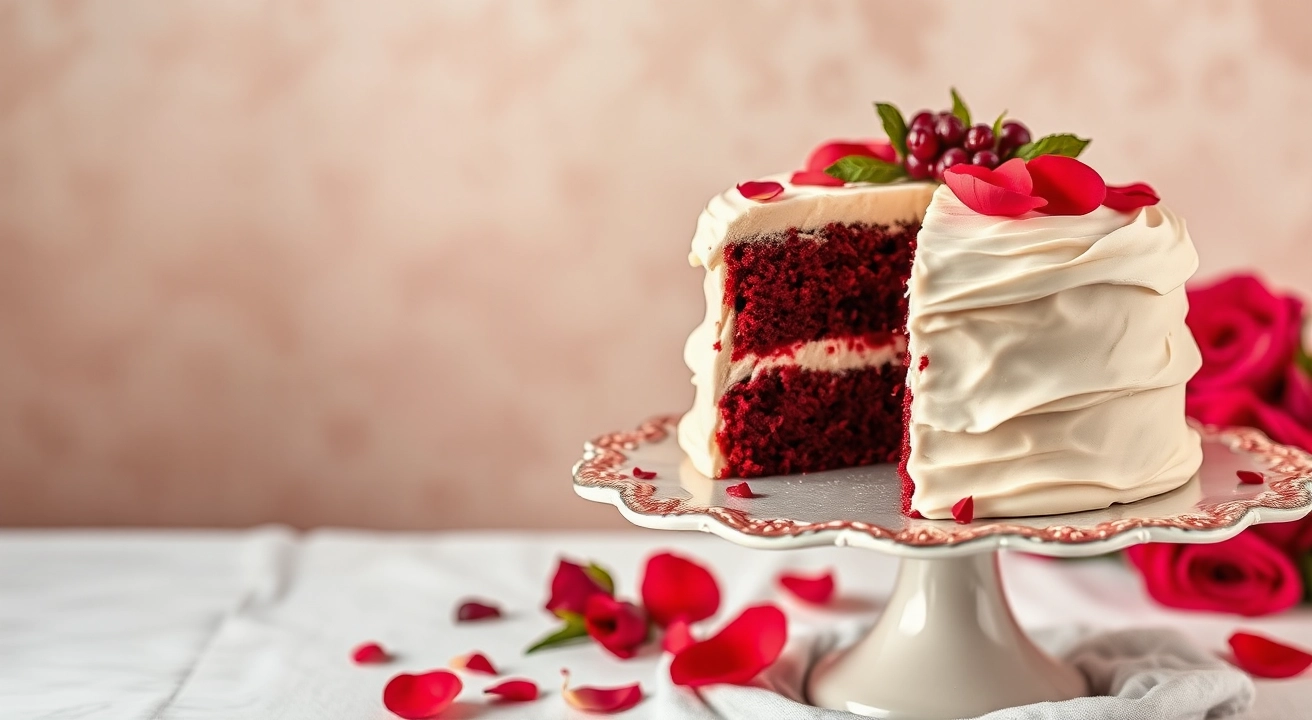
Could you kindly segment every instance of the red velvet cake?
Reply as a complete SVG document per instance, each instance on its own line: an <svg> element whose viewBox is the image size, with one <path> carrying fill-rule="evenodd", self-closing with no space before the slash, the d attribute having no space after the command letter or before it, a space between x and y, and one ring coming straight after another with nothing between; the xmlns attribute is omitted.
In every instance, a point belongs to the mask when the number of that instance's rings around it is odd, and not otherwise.
<svg viewBox="0 0 1312 720"><path fill-rule="evenodd" d="M699 221L689 261L706 269L707 318L690 336L684 353L697 391L693 407L680 423L679 440L696 470L715 478L796 474L874 463L899 463L905 480L904 511L944 519L971 505L978 516L1041 514L1087 509L1140 499L1178 486L1194 474L1200 461L1198 438L1183 419L1183 386L1200 361L1185 324L1184 284L1198 262L1181 220L1159 205L1147 185L1109 188L1093 170L1073 158L1087 142L1066 134L1031 140L1023 125L1011 121L971 127L963 104L953 113L920 113L907 124L892 106L879 105L890 140L825 144L815 151L802 172L743 184L712 199Z"/></svg>

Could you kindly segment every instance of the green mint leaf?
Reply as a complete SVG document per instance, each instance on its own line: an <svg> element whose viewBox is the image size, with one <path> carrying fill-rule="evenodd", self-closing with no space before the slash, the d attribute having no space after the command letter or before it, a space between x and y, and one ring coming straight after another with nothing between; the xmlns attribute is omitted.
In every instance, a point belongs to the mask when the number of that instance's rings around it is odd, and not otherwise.
<svg viewBox="0 0 1312 720"><path fill-rule="evenodd" d="M885 132L900 158L905 158L907 154L906 140L907 126L903 116L896 106L888 103L876 103L875 107L880 117Z"/></svg>
<svg viewBox="0 0 1312 720"><path fill-rule="evenodd" d="M1079 138L1072 134L1053 134L1024 145L1017 149L1015 156L1027 161L1042 155L1060 155L1073 158L1078 156L1085 148L1091 140Z"/></svg>
<svg viewBox="0 0 1312 720"><path fill-rule="evenodd" d="M1007 115L1007 111L1005 109L995 120L992 126L992 133L995 140L995 146L1000 136L1000 132L1002 124Z"/></svg>
<svg viewBox="0 0 1312 720"><path fill-rule="evenodd" d="M564 611L556 613L564 619L564 624L558 629L542 638L525 650L526 655L542 650L570 643L588 636L584 618L581 614Z"/></svg>
<svg viewBox="0 0 1312 720"><path fill-rule="evenodd" d="M951 113L961 120L968 129L971 125L971 115L968 108L954 87L950 91L953 104Z"/></svg>
<svg viewBox="0 0 1312 720"><path fill-rule="evenodd" d="M862 182L869 183L889 183L906 177L906 172L902 165L888 162L875 158L860 156L849 156L840 159L825 170L826 174L841 179L845 182L856 183Z"/></svg>
<svg viewBox="0 0 1312 720"><path fill-rule="evenodd" d="M594 562L584 567L584 571L594 582L608 593L613 596L615 591L615 584L613 579L609 572L599 565Z"/></svg>

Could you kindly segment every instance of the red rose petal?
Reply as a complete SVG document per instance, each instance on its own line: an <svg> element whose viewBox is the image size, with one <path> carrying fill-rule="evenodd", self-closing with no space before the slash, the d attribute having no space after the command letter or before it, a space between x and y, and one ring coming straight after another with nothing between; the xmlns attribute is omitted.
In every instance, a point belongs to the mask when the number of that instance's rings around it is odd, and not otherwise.
<svg viewBox="0 0 1312 720"><path fill-rule="evenodd" d="M581 615L585 613L588 599L596 594L612 595L611 591L601 586L583 566L561 559L551 582L551 596L545 606L545 610L558 615L563 612L574 613Z"/></svg>
<svg viewBox="0 0 1312 720"><path fill-rule="evenodd" d="M569 688L569 674L567 670L561 670L564 681L561 694L569 705L583 711L608 714L622 712L636 706L643 698L640 684L608 688L586 687Z"/></svg>
<svg viewBox="0 0 1312 720"><path fill-rule="evenodd" d="M670 668L671 680L677 685L695 687L719 683L738 684L747 682L778 659L786 643L787 635L787 619L780 609L772 605L762 605L748 608L711 638L686 647L673 658Z"/></svg>
<svg viewBox="0 0 1312 720"><path fill-rule="evenodd" d="M924 516L917 510L913 509L908 513L908 517L912 519L924 519Z"/></svg>
<svg viewBox="0 0 1312 720"><path fill-rule="evenodd" d="M1265 478L1262 473L1248 470L1241 470L1235 473L1242 484L1252 484L1259 485L1265 483Z"/></svg>
<svg viewBox="0 0 1312 720"><path fill-rule="evenodd" d="M667 628L662 643L662 649L666 652L676 655L696 642L689 623L682 619L675 619Z"/></svg>
<svg viewBox="0 0 1312 720"><path fill-rule="evenodd" d="M1154 205L1161 201L1154 188L1145 183L1139 182L1121 186L1107 186L1103 205L1117 211L1128 212L1142 207Z"/></svg>
<svg viewBox="0 0 1312 720"><path fill-rule="evenodd" d="M726 488L726 494L731 497L743 499L751 499L761 497L753 492L748 483L744 481L730 486Z"/></svg>
<svg viewBox="0 0 1312 720"><path fill-rule="evenodd" d="M489 659L482 653L476 652L468 655L457 657L452 660L451 665L454 669L497 676L499 673Z"/></svg>
<svg viewBox="0 0 1312 720"><path fill-rule="evenodd" d="M400 717L409 720L421 720L438 715L449 707L463 688L463 683L454 673L444 670L437 670L415 675L403 673L390 679L383 691L383 703L387 710Z"/></svg>
<svg viewBox="0 0 1312 720"><path fill-rule="evenodd" d="M467 601L458 606L456 614L456 622L467 622L488 619L501 618L501 609L497 606L474 601Z"/></svg>
<svg viewBox="0 0 1312 720"><path fill-rule="evenodd" d="M588 635L610 653L621 659L629 659L635 656L638 650L649 639L650 629L647 616L642 609L630 602L622 602L605 595L594 595L588 602L584 619Z"/></svg>
<svg viewBox="0 0 1312 720"><path fill-rule="evenodd" d="M693 561L671 553L661 553L648 558L640 585L643 604L653 621L663 627L680 618L690 622L695 622L711 617L720 607L720 593L717 582L709 570Z"/></svg>
<svg viewBox="0 0 1312 720"><path fill-rule="evenodd" d="M841 186L845 184L843 180L830 175L822 171L803 170L795 172L790 176L789 182L794 185L803 186L827 186L832 187Z"/></svg>
<svg viewBox="0 0 1312 720"><path fill-rule="evenodd" d="M736 189L746 198L758 202L766 202L779 196L784 190L783 184L773 181L747 181L738 184Z"/></svg>
<svg viewBox="0 0 1312 720"><path fill-rule="evenodd" d="M1298 675L1312 665L1312 654L1297 648L1288 646L1266 637L1241 631L1233 634L1229 640L1237 666L1252 675L1264 678L1288 678Z"/></svg>
<svg viewBox="0 0 1312 720"><path fill-rule="evenodd" d="M896 151L888 140L850 141L831 140L820 145L811 152L806 162L805 171L824 173L825 169L844 157L854 156L872 157L892 163L897 162Z"/></svg>
<svg viewBox="0 0 1312 720"><path fill-rule="evenodd" d="M1027 168L1033 182L1033 195L1044 199L1048 202L1038 210L1042 213L1052 215L1084 215L1098 208L1106 198L1107 191L1106 184L1098 173L1087 165L1074 158L1055 155L1043 155L1028 161Z"/></svg>
<svg viewBox="0 0 1312 720"><path fill-rule="evenodd" d="M835 591L835 579L832 571L827 571L823 574L818 576L809 576L786 573L777 578L780 585L801 600L818 605L828 603L832 598Z"/></svg>
<svg viewBox="0 0 1312 720"><path fill-rule="evenodd" d="M1045 205L1047 201L1013 189L1019 182L1012 176L1007 176L980 166L962 164L951 167L943 173L943 181L962 203L977 213L993 216L1016 217Z"/></svg>
<svg viewBox="0 0 1312 720"><path fill-rule="evenodd" d="M955 504L952 509L952 514L954 521L960 524L967 524L972 522L974 514L974 503L973 496L967 496Z"/></svg>
<svg viewBox="0 0 1312 720"><path fill-rule="evenodd" d="M1033 180L1024 160L1016 157L1003 163L993 170L994 183L1006 189L1026 195L1031 195L1033 190Z"/></svg>
<svg viewBox="0 0 1312 720"><path fill-rule="evenodd" d="M643 471L642 469L635 467L633 471L634 477L638 479L647 480L653 479L657 477L657 473L653 471Z"/></svg>
<svg viewBox="0 0 1312 720"><path fill-rule="evenodd" d="M375 642L368 642L360 645L352 651L352 659L357 664L376 664L389 662L391 658L388 652L379 644Z"/></svg>
<svg viewBox="0 0 1312 720"><path fill-rule="evenodd" d="M497 696L499 700L510 702L526 702L536 700L539 694L538 686L534 682L524 679L510 679L484 689L484 694Z"/></svg>

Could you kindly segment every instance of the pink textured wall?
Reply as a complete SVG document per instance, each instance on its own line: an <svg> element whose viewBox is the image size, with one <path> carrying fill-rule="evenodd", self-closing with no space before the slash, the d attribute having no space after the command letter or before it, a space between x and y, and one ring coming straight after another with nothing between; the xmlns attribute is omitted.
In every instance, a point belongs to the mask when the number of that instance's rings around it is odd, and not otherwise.
<svg viewBox="0 0 1312 720"><path fill-rule="evenodd" d="M0 2L0 523L244 524L265 521L407 527L621 525L614 511L573 498L566 474L584 438L690 402L681 342L699 315L699 274L683 263L696 214L710 195L744 178L795 167L817 139L874 133L873 98L941 107L951 83L985 116L1007 108L1040 131L1072 130L1095 138L1086 158L1114 181L1149 179L1188 218L1207 273L1251 264L1287 286L1312 291L1312 10L1300 3L1211 0L956 3L855 0L346 2Z"/></svg>

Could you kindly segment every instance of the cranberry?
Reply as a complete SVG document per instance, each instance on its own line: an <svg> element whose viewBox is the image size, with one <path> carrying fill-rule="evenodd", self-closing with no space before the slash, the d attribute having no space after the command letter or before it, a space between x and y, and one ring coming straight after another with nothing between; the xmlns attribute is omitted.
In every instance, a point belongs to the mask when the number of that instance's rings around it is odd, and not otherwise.
<svg viewBox="0 0 1312 720"><path fill-rule="evenodd" d="M992 130L990 126L982 124L978 124L971 127L966 133L963 146L965 150L972 152L976 152L988 149L992 149L994 138Z"/></svg>
<svg viewBox="0 0 1312 720"><path fill-rule="evenodd" d="M933 132L936 116L928 110L922 110L914 115L908 125L908 128L912 130L920 128Z"/></svg>
<svg viewBox="0 0 1312 720"><path fill-rule="evenodd" d="M1031 134L1027 127L1018 121L1008 120L1002 124L999 132L998 143L998 150L1005 156L1021 146L1031 141Z"/></svg>
<svg viewBox="0 0 1312 720"><path fill-rule="evenodd" d="M970 160L972 164L992 169L998 166L1000 162L998 154L991 150L982 150L975 153Z"/></svg>
<svg viewBox="0 0 1312 720"><path fill-rule="evenodd" d="M934 165L932 158L928 159L922 159L918 158L914 155L908 155L904 162L904 166L910 178L917 180L923 180L928 179L933 175Z"/></svg>
<svg viewBox="0 0 1312 720"><path fill-rule="evenodd" d="M922 126L911 129L906 136L906 142L909 155L923 161L930 161L937 155L939 148L938 140L932 129L928 129Z"/></svg>
<svg viewBox="0 0 1312 720"><path fill-rule="evenodd" d="M951 148L944 152L935 165L933 174L935 178L941 180L944 171L956 165L970 162L970 157L962 148Z"/></svg>
<svg viewBox="0 0 1312 720"><path fill-rule="evenodd" d="M965 138L966 130L964 123L954 115L949 114L939 116L935 126L935 131L941 145L947 147L955 147L960 145Z"/></svg>

